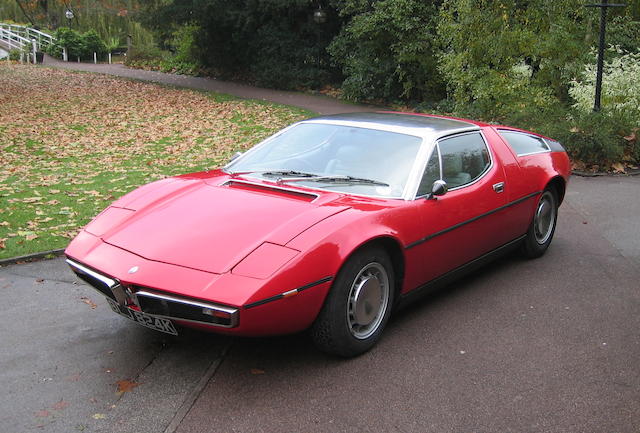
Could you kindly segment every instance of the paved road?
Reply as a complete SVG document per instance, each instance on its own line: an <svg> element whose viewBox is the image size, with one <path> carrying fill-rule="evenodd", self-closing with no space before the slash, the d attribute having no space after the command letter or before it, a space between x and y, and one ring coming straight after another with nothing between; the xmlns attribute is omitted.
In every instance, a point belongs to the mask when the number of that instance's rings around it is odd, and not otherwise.
<svg viewBox="0 0 640 433"><path fill-rule="evenodd" d="M435 296L418 303L391 322L383 340L374 350L354 360L337 360L318 353L304 335L265 339L233 339L193 332L178 338L162 336L114 315L95 291L76 281L61 259L0 268L0 293L4 301L0 307L0 389L0 432L14 432L291 432L640 432L640 229L640 178L594 178L573 178L559 218L559 226L552 247L542 259L526 261L514 255L493 264ZM117 394L117 381L134 382L139 386Z"/></svg>
<svg viewBox="0 0 640 433"><path fill-rule="evenodd" d="M376 107L350 104L325 96L262 88L216 79L181 75L127 68L121 64L99 64L68 62L63 62L45 54L44 64L52 67L83 71L103 73L122 77L202 90L213 91L248 99L259 99L303 108L321 114L331 114L358 111L372 111L379 110L383 107Z"/></svg>

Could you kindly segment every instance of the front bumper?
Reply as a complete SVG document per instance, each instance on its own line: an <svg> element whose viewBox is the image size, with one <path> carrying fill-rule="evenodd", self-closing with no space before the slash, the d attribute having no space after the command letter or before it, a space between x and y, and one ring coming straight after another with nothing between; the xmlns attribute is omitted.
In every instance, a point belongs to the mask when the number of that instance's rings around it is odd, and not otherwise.
<svg viewBox="0 0 640 433"><path fill-rule="evenodd" d="M216 274L146 259L130 252L104 242L99 238L82 231L69 246L65 252L69 260L75 264L71 266L76 274L104 296L119 304L152 315L166 317L180 325L212 332L243 336L260 336L286 334L301 331L309 327L321 309L332 280L316 263L291 263L275 275L266 279L251 278L231 273Z"/></svg>
<svg viewBox="0 0 640 433"><path fill-rule="evenodd" d="M181 323L188 322L216 327L233 328L238 326L239 318L239 309L232 307L160 293L154 290L132 285L126 286L116 279L101 273L71 259L65 260L77 276L103 295L111 299L120 305L152 315L175 320Z"/></svg>

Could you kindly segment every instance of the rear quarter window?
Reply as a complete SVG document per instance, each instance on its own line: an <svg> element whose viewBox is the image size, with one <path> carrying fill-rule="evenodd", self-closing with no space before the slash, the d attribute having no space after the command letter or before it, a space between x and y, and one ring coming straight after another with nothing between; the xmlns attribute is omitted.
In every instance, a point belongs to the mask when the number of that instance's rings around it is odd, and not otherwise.
<svg viewBox="0 0 640 433"><path fill-rule="evenodd" d="M502 130L498 130L499 133L518 156L523 156L525 155L550 151L550 149L546 142L542 138L521 132Z"/></svg>

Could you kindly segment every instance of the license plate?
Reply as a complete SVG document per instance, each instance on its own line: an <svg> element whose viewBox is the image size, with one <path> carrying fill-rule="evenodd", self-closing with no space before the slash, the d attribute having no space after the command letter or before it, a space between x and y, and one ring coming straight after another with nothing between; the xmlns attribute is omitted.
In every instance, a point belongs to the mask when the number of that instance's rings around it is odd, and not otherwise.
<svg viewBox="0 0 640 433"><path fill-rule="evenodd" d="M106 298L110 306L113 311L146 327L173 335L179 335L173 324L169 319L162 318L154 316L119 305L118 303L109 298Z"/></svg>

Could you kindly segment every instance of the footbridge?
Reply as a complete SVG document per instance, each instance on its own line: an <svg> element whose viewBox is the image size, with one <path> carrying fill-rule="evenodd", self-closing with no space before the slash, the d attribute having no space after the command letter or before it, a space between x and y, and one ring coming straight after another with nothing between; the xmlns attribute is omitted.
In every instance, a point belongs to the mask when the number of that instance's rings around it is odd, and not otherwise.
<svg viewBox="0 0 640 433"><path fill-rule="evenodd" d="M4 56L8 55L7 51L18 50L22 53L26 53L35 64L36 61L36 53L51 44L55 43L55 38L48 34L36 29L29 27L20 25L4 23L0 23L0 59Z"/></svg>

